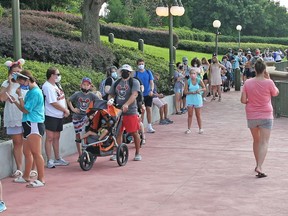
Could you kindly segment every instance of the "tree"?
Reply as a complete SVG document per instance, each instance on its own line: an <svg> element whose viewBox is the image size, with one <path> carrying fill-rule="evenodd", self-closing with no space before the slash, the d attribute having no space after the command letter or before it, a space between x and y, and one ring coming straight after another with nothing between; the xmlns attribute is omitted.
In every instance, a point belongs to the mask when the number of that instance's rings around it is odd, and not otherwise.
<svg viewBox="0 0 288 216"><path fill-rule="evenodd" d="M110 0L107 8L109 11L108 15L106 19L107 22L115 22L125 24L129 24L129 19L128 8L120 1L122 0L112 0L111 2Z"/></svg>
<svg viewBox="0 0 288 216"><path fill-rule="evenodd" d="M146 11L145 8L141 7L139 8L137 8L134 12L132 16L132 26L139 27L148 27L149 23L149 16L148 16Z"/></svg>
<svg viewBox="0 0 288 216"><path fill-rule="evenodd" d="M96 45L100 45L100 31L99 18L99 14L102 4L108 0L84 0L82 8L82 17L83 21L82 28L82 41L88 43L95 43Z"/></svg>

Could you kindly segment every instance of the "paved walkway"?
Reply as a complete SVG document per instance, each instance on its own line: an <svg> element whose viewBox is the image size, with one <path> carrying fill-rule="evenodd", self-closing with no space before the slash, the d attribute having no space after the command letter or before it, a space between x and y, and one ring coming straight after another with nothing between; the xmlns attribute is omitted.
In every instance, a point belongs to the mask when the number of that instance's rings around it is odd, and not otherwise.
<svg viewBox="0 0 288 216"><path fill-rule="evenodd" d="M20 216L46 216L57 215L66 216L91 215L110 216L114 215L137 216L200 216L204 215L223 216L261 216L283 216L288 214L288 189L287 185L288 179L288 137L287 133L288 119L282 118L276 119L268 153L264 168L268 175L267 178L257 179L253 170L255 166L250 133L246 126L244 107L240 102L240 92L231 92L223 94L223 102L206 102L203 111L204 134L199 135L194 116L192 134L185 135L187 120L185 115L171 117L175 124L164 126L155 124L156 134L147 134L147 143L141 150L143 161L139 162L132 161L134 153L133 145L129 144L130 154L130 159L125 167L119 167L116 162L109 161L109 157L98 158L91 171L86 172L82 171L76 162L77 154L66 158L72 162L68 167L58 167L54 169L46 169L46 187L39 189L28 189L22 184L12 183L12 178L7 178L2 181L4 189L4 196L8 209L3 215Z"/></svg>

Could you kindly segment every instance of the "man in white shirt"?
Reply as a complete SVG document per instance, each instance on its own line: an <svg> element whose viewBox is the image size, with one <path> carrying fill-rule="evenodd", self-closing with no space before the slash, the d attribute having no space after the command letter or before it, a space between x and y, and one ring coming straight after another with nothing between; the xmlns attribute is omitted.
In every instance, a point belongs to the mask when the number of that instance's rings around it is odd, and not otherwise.
<svg viewBox="0 0 288 216"><path fill-rule="evenodd" d="M45 149L47 157L47 168L55 168L55 166L65 166L70 164L66 161L60 157L59 144L60 137L60 133L63 129L63 117L66 117L70 115L70 111L68 110L66 101L64 93L59 83L61 79L61 76L58 69L52 67L47 70L46 75L47 81L43 84L42 89L45 99L45 126L46 132ZM51 157L52 145L54 150L55 160Z"/></svg>

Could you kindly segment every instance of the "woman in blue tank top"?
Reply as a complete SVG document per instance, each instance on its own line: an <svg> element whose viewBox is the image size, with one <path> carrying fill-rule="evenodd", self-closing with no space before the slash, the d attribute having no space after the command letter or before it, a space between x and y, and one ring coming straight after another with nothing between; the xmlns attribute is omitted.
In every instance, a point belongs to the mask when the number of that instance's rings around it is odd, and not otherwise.
<svg viewBox="0 0 288 216"><path fill-rule="evenodd" d="M202 93L206 90L205 86L202 80L198 78L197 77L197 72L193 67L190 71L190 77L185 83L184 92L187 96L186 97L186 102L188 110L188 129L184 132L187 134L191 133L191 127L193 114L193 110L195 110L196 117L199 129L199 134L203 133L202 125L201 112L201 108L203 105Z"/></svg>

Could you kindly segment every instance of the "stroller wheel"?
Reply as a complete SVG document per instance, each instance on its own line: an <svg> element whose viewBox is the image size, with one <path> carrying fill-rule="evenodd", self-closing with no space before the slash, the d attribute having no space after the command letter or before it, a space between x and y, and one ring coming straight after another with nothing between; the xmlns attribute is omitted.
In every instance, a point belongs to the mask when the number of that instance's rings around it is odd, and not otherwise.
<svg viewBox="0 0 288 216"><path fill-rule="evenodd" d="M128 148L126 144L124 143L123 143L119 145L117 149L116 156L118 165L121 166L125 166L128 160L129 154Z"/></svg>
<svg viewBox="0 0 288 216"><path fill-rule="evenodd" d="M93 166L94 162L95 162L97 157L92 154L92 153L85 151L84 151L80 157L79 163L82 170L86 171L90 170Z"/></svg>

